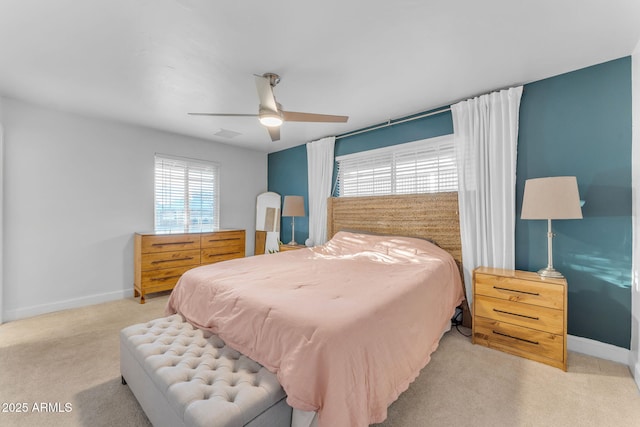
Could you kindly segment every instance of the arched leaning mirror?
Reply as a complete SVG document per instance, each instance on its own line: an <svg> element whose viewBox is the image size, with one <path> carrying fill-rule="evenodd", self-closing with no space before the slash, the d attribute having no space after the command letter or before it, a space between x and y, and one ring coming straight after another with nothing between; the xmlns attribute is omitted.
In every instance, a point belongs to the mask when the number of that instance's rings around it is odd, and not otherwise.
<svg viewBox="0 0 640 427"><path fill-rule="evenodd" d="M278 193L272 192L265 192L257 196L256 211L256 222L255 255L279 251L280 229L280 217L281 197Z"/></svg>

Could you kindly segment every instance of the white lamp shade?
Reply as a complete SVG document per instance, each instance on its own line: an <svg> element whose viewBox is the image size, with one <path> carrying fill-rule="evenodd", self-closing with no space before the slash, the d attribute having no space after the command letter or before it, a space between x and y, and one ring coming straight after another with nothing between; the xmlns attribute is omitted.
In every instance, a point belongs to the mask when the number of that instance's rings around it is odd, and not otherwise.
<svg viewBox="0 0 640 427"><path fill-rule="evenodd" d="M526 180L525 184L521 217L523 219L579 219L583 218L581 209L581 205L576 177L568 176L554 177L539 178Z"/></svg>
<svg viewBox="0 0 640 427"><path fill-rule="evenodd" d="M305 216L304 201L303 196L285 196L283 205L282 216L293 217L300 217Z"/></svg>

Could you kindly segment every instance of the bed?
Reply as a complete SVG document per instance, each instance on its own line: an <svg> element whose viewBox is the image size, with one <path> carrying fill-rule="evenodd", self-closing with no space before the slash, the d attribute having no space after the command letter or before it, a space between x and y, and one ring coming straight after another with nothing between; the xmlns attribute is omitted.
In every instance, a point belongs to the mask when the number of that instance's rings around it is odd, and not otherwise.
<svg viewBox="0 0 640 427"><path fill-rule="evenodd" d="M294 409L294 420L316 413L318 426L365 426L385 420L388 406L406 389L428 362L457 307L465 299L460 270L460 252L456 197L452 192L432 195L330 199L328 213L329 243L318 247L229 261L196 268L184 274L171 294L166 315L178 313L194 326L215 333L230 346L274 372L287 394L287 401Z"/></svg>

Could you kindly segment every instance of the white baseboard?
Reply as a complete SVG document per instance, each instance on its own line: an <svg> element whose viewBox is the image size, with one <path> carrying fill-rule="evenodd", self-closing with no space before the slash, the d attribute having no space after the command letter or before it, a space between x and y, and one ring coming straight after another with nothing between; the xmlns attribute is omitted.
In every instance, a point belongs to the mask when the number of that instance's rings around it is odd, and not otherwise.
<svg viewBox="0 0 640 427"><path fill-rule="evenodd" d="M35 316L67 309L76 308L130 297L134 294L132 290L122 290L76 298L44 304L4 311L4 322L11 321Z"/></svg>
<svg viewBox="0 0 640 427"><path fill-rule="evenodd" d="M601 342L577 336L567 335L567 347L569 351L581 353L591 356L600 358L624 364L629 366L630 358L630 350Z"/></svg>

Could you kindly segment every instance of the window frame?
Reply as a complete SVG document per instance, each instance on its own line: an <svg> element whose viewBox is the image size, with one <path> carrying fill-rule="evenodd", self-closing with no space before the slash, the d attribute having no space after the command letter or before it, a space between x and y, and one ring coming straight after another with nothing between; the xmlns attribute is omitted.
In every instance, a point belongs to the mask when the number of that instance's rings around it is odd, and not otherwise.
<svg viewBox="0 0 640 427"><path fill-rule="evenodd" d="M219 230L220 210L220 196L219 192L220 170L220 164L213 161L183 157L161 153L155 153L154 158L154 232L160 233L202 232ZM184 170L184 177L182 181L182 202L184 207L182 211L182 225L164 226L159 226L159 215L165 212L179 211L174 209L159 209L161 195L159 191L159 162L175 163L177 172L182 166ZM209 187L211 191L200 198L202 207L202 199L206 197L211 199L211 217L202 215L197 216L198 224L192 225L194 208L192 204L193 186L194 182L201 190L204 186ZM211 174L211 179L203 180L193 179L190 174L202 174L202 170ZM211 223L205 223L206 218L211 218ZM180 180L169 183L173 185ZM171 194L171 190L165 192Z"/></svg>
<svg viewBox="0 0 640 427"><path fill-rule="evenodd" d="M405 194L418 194L457 191L458 185L457 167L455 157L454 134L440 136L344 155L336 157L336 179L333 194L339 197L350 197ZM415 190L409 191L400 187L398 173L398 164L401 159L409 157L414 153L416 161L424 161L429 158L428 151L433 151L438 167L437 191L416 191L425 183L419 183L418 176L415 176ZM348 194L344 194L346 183L344 167L363 167L369 161L373 167L380 167L380 175L384 174L389 176L389 182L374 182L377 171L370 172L371 178L370 191L355 189L355 191L349 190ZM441 176L440 161L448 164L444 171L455 172L455 177L448 180ZM415 172L419 172L417 163ZM430 168L425 168L424 172L428 172ZM422 157L415 153L421 153ZM440 155L444 152L448 155ZM389 170L385 173L384 168Z"/></svg>

